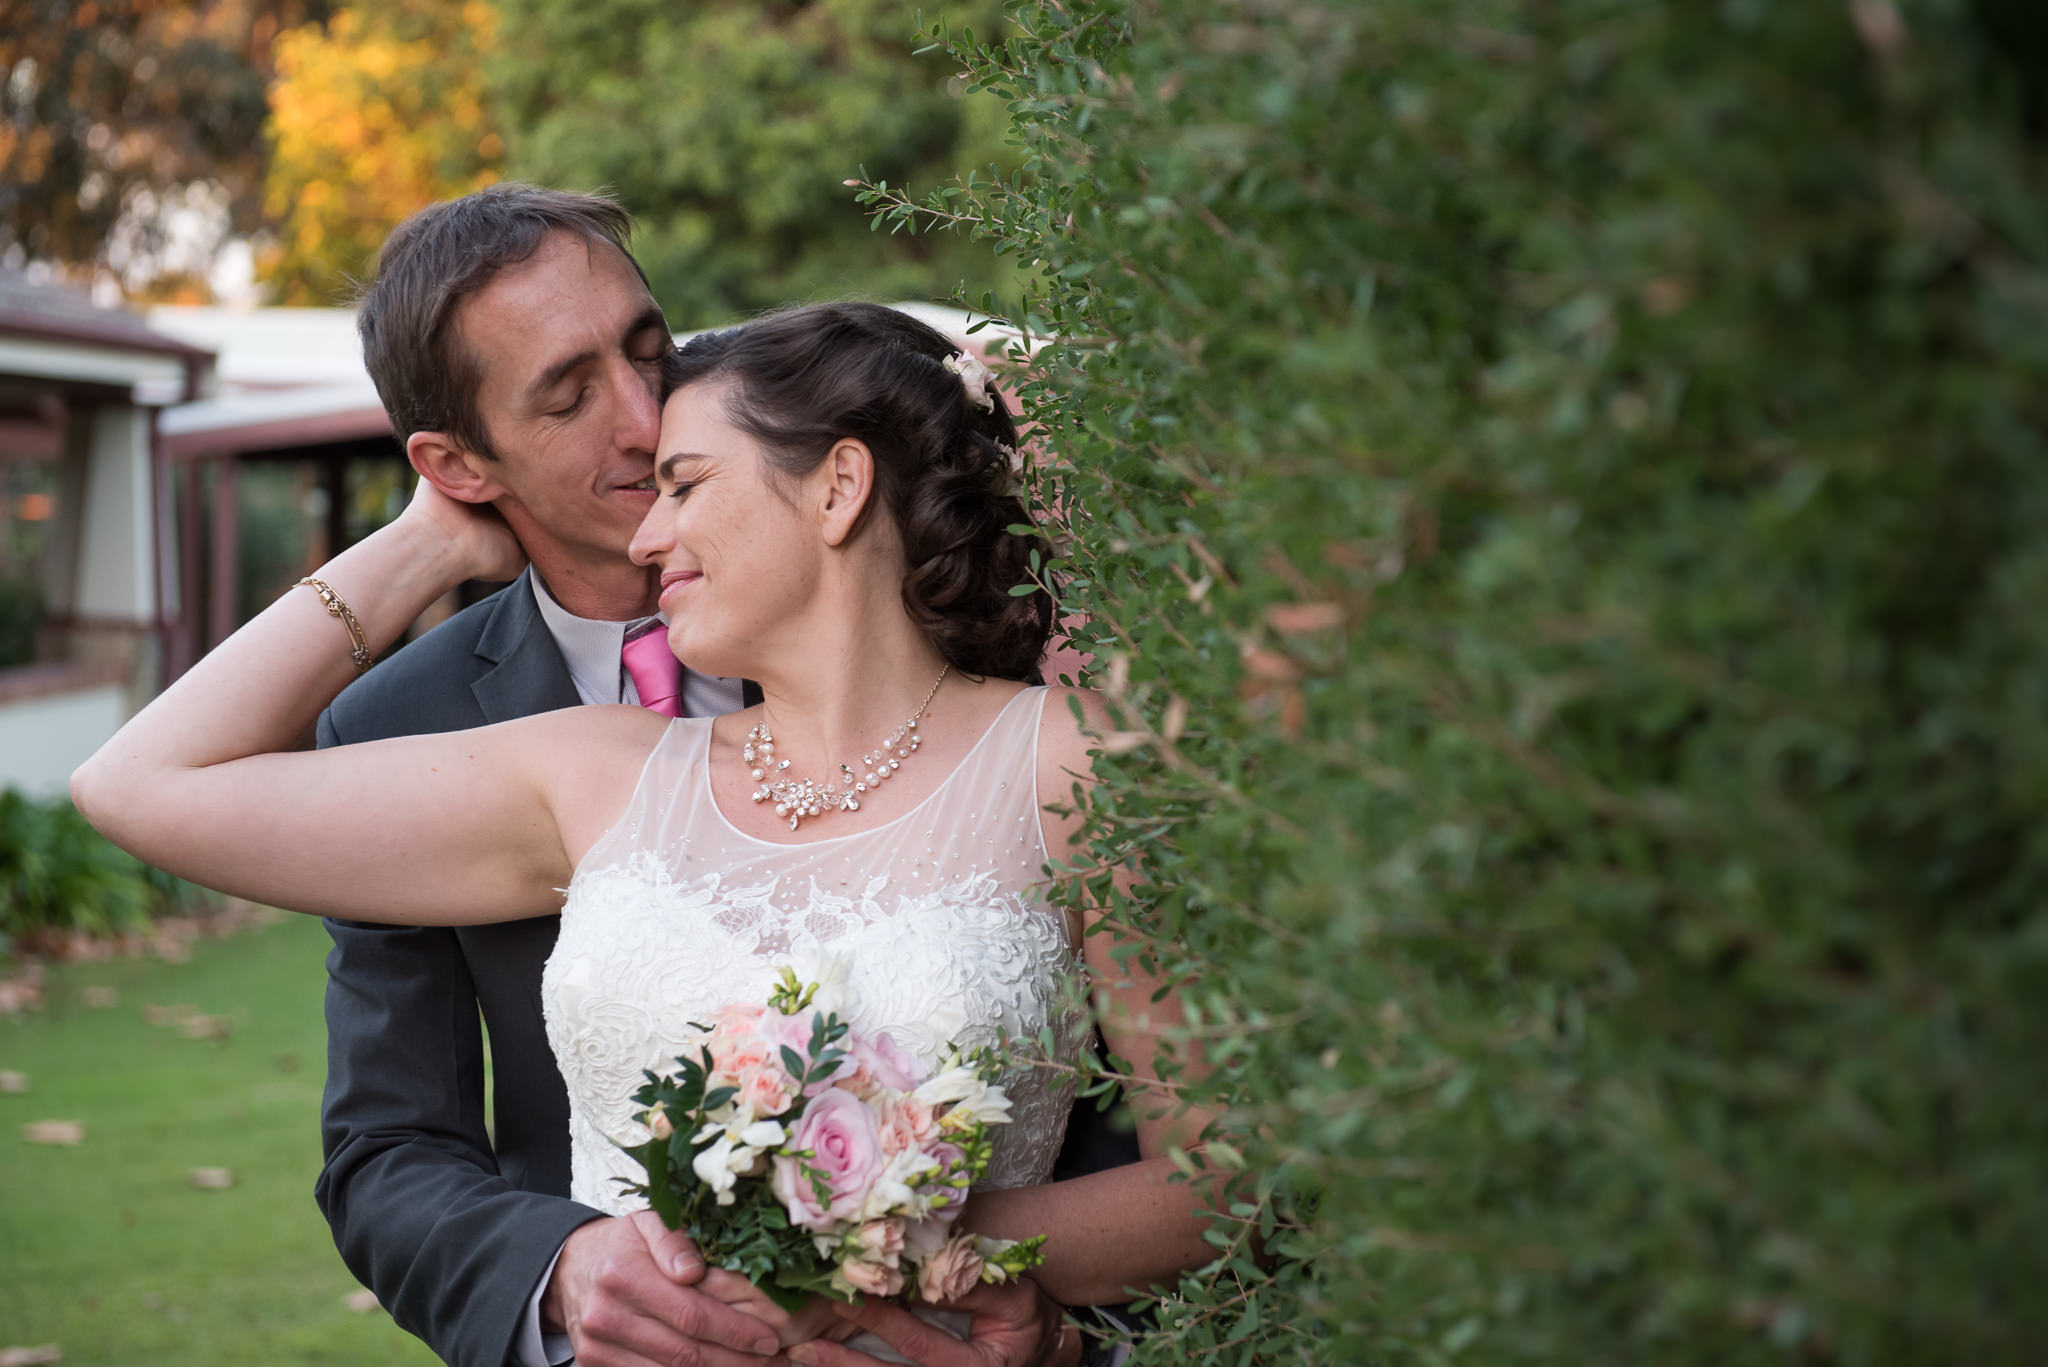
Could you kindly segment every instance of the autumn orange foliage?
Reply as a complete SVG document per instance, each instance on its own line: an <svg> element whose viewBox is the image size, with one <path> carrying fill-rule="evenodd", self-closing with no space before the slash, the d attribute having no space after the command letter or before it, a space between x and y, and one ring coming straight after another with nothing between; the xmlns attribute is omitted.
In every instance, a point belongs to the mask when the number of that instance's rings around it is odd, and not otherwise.
<svg viewBox="0 0 2048 1367"><path fill-rule="evenodd" d="M505 143L493 116L490 83L483 63L496 42L497 12L483 0L449 0L423 5L370 0L337 11L326 25L310 24L279 35L276 47L278 78L270 90L270 160L264 207L276 238L258 264L278 303L331 304L346 294L352 279L365 277L378 247L395 223L427 203L472 191L496 180Z"/></svg>

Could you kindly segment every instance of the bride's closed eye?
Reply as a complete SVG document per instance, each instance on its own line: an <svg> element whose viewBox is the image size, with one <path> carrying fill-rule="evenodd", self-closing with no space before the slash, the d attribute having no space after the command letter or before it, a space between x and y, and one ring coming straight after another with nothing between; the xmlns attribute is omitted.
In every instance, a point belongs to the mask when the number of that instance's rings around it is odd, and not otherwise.
<svg viewBox="0 0 2048 1367"><path fill-rule="evenodd" d="M687 483L677 483L667 496L677 501L682 501L687 493L696 486L694 482Z"/></svg>

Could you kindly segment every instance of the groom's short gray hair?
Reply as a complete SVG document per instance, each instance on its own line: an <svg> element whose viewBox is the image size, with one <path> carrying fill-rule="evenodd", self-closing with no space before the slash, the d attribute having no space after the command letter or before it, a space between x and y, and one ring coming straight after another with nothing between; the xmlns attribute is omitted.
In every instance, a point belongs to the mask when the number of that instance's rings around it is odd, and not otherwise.
<svg viewBox="0 0 2048 1367"><path fill-rule="evenodd" d="M607 194L565 192L507 181L418 211L395 228L380 251L375 279L358 296L358 326L366 364L401 444L415 432L438 431L487 459L497 459L476 401L480 370L478 359L459 337L453 320L461 300L488 285L500 271L532 256L550 232L565 231L617 248L639 272L627 244L633 227L629 213Z"/></svg>

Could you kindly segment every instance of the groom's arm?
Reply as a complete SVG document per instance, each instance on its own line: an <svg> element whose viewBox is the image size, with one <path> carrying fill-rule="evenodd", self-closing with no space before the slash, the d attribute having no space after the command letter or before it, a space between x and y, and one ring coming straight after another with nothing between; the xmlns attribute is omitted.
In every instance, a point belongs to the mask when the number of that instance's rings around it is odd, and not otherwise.
<svg viewBox="0 0 2048 1367"><path fill-rule="evenodd" d="M325 1163L315 1191L344 1260L400 1324L457 1367L499 1367L506 1362L534 1291L568 1235L600 1213L558 1196L520 1190L500 1175L484 1122L483 1045L473 984L454 932L437 929L375 927L329 921L335 945L328 962L329 1072L321 1122Z"/></svg>
<svg viewBox="0 0 2048 1367"><path fill-rule="evenodd" d="M402 1325L456 1367L503 1367L540 1281L569 1233L600 1214L557 1195L525 1190L501 1173L486 1122L485 1056L476 986L456 931L437 928L388 927L331 921L326 998L330 1062L321 1115L324 1165L314 1192L346 1264ZM322 748L403 734L461 729L484 721L467 688L448 684L464 677L484 608L474 608L385 660L320 717L316 736Z"/></svg>

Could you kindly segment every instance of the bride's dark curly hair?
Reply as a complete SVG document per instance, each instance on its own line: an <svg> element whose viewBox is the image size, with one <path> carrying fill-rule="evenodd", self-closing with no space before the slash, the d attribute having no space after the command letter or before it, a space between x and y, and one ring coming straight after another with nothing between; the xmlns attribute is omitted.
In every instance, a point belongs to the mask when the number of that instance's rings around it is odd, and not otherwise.
<svg viewBox="0 0 2048 1367"><path fill-rule="evenodd" d="M797 478L812 472L838 439L857 438L875 455L877 493L895 523L907 560L902 602L947 662L969 674L1017 680L1032 677L1051 633L1053 604L1047 591L1015 596L1009 590L1032 579L1031 552L1045 565L1052 551L1045 538L1009 530L1032 521L1016 490L1011 460L1019 435L1000 397L989 412L968 401L960 377L943 364L961 348L934 329L898 310L875 304L846 302L793 307L723 331L696 335L665 360L661 399L693 383L728 380L727 417L763 444L773 469Z"/></svg>

